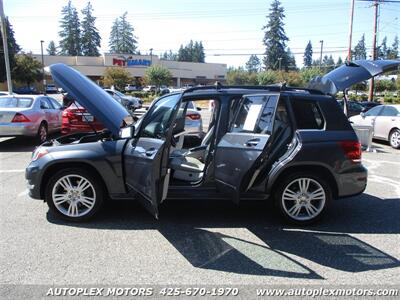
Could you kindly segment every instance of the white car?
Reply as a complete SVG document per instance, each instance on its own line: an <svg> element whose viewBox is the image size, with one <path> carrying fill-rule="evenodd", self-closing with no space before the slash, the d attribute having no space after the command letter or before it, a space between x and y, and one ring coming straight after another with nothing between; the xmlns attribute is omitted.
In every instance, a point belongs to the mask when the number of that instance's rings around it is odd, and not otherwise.
<svg viewBox="0 0 400 300"><path fill-rule="evenodd" d="M400 149L400 105L380 105L370 109L366 112L348 119L352 122L354 125L373 126L373 138L388 141L392 147L396 149Z"/></svg>

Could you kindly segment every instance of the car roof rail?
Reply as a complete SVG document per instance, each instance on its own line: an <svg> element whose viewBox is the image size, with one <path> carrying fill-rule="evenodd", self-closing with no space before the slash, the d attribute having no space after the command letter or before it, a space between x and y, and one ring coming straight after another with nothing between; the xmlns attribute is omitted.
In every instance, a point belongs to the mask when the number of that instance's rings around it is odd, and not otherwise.
<svg viewBox="0 0 400 300"><path fill-rule="evenodd" d="M289 91L298 92L306 92L310 94L326 95L320 91L313 89L304 88L298 87L288 87L285 82L280 84L264 85L223 85L217 81L214 85L210 85L197 87L193 87L185 90L184 94L200 90L205 90L214 89L217 91L221 90L234 89L242 89L257 90L261 90L277 92Z"/></svg>

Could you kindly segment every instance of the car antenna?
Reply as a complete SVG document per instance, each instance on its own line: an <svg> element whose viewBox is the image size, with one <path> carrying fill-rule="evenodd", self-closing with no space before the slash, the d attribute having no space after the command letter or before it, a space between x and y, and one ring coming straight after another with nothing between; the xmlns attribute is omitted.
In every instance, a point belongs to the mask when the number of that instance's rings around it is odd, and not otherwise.
<svg viewBox="0 0 400 300"><path fill-rule="evenodd" d="M89 123L89 125L96 135L97 135L97 132L95 128L91 122L89 122L89 121L84 113L82 111L82 116L85 120L88 125ZM76 101L77 100L73 99L73 103L78 110L79 110L79 108L77 104L76 105Z"/></svg>
<svg viewBox="0 0 400 300"><path fill-rule="evenodd" d="M220 90L223 86L219 81L216 81L214 85L216 89L216 90Z"/></svg>
<svg viewBox="0 0 400 300"><path fill-rule="evenodd" d="M287 82L285 81L280 84L280 89L281 91L286 89Z"/></svg>

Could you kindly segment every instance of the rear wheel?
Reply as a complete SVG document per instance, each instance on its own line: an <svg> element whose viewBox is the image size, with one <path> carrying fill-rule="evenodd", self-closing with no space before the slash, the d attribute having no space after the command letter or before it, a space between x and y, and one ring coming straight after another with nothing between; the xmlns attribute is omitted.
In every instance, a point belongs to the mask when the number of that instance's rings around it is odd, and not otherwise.
<svg viewBox="0 0 400 300"><path fill-rule="evenodd" d="M400 149L400 130L398 129L393 129L390 134L389 137L389 142L391 146L392 147L396 149Z"/></svg>
<svg viewBox="0 0 400 300"><path fill-rule="evenodd" d="M36 138L37 142L41 144L45 142L47 139L48 134L48 130L47 126L45 122L42 122L39 127L38 130Z"/></svg>
<svg viewBox="0 0 400 300"><path fill-rule="evenodd" d="M58 216L69 221L85 221L93 217L100 208L103 202L104 196L104 192L100 180L90 172L79 168L72 168L70 169L62 170L50 178L46 190L46 201L51 211Z"/></svg>
<svg viewBox="0 0 400 300"><path fill-rule="evenodd" d="M311 173L295 173L284 180L277 189L276 198L278 202L281 213L286 219L294 223L301 224L309 224L317 220L322 216L331 200L332 196L331 189L327 182L323 179Z"/></svg>

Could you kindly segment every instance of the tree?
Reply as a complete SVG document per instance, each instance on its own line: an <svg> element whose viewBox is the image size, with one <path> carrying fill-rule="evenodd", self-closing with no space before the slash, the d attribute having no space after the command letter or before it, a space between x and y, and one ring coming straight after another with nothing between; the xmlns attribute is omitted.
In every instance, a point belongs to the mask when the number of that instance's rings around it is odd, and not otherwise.
<svg viewBox="0 0 400 300"><path fill-rule="evenodd" d="M67 5L63 7L61 12L62 18L60 22L61 29L59 33L61 39L59 43L60 53L62 55L67 55L74 56L81 55L81 38L80 23L77 10L72 4L70 0Z"/></svg>
<svg viewBox="0 0 400 300"><path fill-rule="evenodd" d="M193 42L192 40L185 46L181 45L178 51L178 58L177 56L178 61L195 62L205 63L205 57L204 48L202 42Z"/></svg>
<svg viewBox="0 0 400 300"><path fill-rule="evenodd" d="M386 79L381 79L383 80L376 80L375 83L375 91L380 92L388 91L392 91L396 90L396 85L395 81L390 80Z"/></svg>
<svg viewBox="0 0 400 300"><path fill-rule="evenodd" d="M335 67L335 63L333 58L331 54L329 57L326 55L325 55L322 62L322 66L324 69L324 70L326 73L332 71Z"/></svg>
<svg viewBox="0 0 400 300"><path fill-rule="evenodd" d="M109 87L113 86L118 90L123 90L127 84L129 84L133 79L130 74L125 68L119 67L114 67L110 68L107 68L104 73L103 76L102 81L104 85Z"/></svg>
<svg viewBox="0 0 400 300"><path fill-rule="evenodd" d="M336 67L335 65L336 68L342 65L343 63L343 61L341 57L339 55L337 62L336 63Z"/></svg>
<svg viewBox="0 0 400 300"><path fill-rule="evenodd" d="M257 79L259 84L260 85L266 85L276 83L278 80L277 75L274 71L270 70L268 70L258 73Z"/></svg>
<svg viewBox="0 0 400 300"><path fill-rule="evenodd" d="M243 67L234 68L230 67L227 72L227 77L226 75L228 85L256 85L258 84L257 75L255 72L250 72L246 71Z"/></svg>
<svg viewBox="0 0 400 300"><path fill-rule="evenodd" d="M304 67L311 67L312 63L312 59L313 51L311 42L310 39L305 49L303 57L303 63Z"/></svg>
<svg viewBox="0 0 400 300"><path fill-rule="evenodd" d="M383 39L381 44L378 48L378 58L385 59L387 58L388 52L387 42L387 38L386 35Z"/></svg>
<svg viewBox="0 0 400 300"><path fill-rule="evenodd" d="M398 49L399 43L398 36L396 35L395 37L391 48L389 48L388 52L387 59L398 59L399 57Z"/></svg>
<svg viewBox="0 0 400 300"><path fill-rule="evenodd" d="M168 69L161 65L153 65L146 69L145 75L146 81L150 84L154 85L158 88L162 85L167 85L171 82L172 76L171 72Z"/></svg>
<svg viewBox="0 0 400 300"><path fill-rule="evenodd" d="M245 66L247 71L250 73L257 73L261 68L261 62L259 58L255 55L251 55L249 58L249 60L247 61Z"/></svg>
<svg viewBox="0 0 400 300"><path fill-rule="evenodd" d="M176 61L178 59L178 55L177 53L173 53L172 50L169 50L169 52L165 51L161 56L162 59L167 60Z"/></svg>
<svg viewBox="0 0 400 300"><path fill-rule="evenodd" d="M15 54L19 52L21 49L19 45L16 42L14 35L14 31L11 24L10 23L8 18L5 18L5 28L7 36L7 40L9 56L10 69L12 70L15 66ZM2 82L6 80L6 73L5 60L3 48L4 50L4 48L2 35L0 33L0 82Z"/></svg>
<svg viewBox="0 0 400 300"><path fill-rule="evenodd" d="M300 75L304 84L307 85L309 81L313 78L317 76L321 76L325 73L318 67L312 67L303 69L300 71Z"/></svg>
<svg viewBox="0 0 400 300"><path fill-rule="evenodd" d="M113 24L112 27L109 40L109 44L111 53L124 54L137 54L137 40L133 33L134 29L127 19L127 11L122 16L116 19Z"/></svg>
<svg viewBox="0 0 400 300"><path fill-rule="evenodd" d="M355 47L353 53L352 52L353 60L362 60L366 59L367 55L366 51L365 38L365 34L363 34L361 38Z"/></svg>
<svg viewBox="0 0 400 300"><path fill-rule="evenodd" d="M287 54L285 50L286 48L286 42L289 40L285 33L283 20L285 16L283 8L278 0L274 0L271 5L268 23L262 28L265 32L263 42L266 47L264 62L266 69L270 69L274 70L278 69L278 62L281 58L281 67L286 70L289 64Z"/></svg>
<svg viewBox="0 0 400 300"><path fill-rule="evenodd" d="M13 70L14 77L16 81L25 83L29 88L31 83L35 82L41 79L42 75L41 71L42 65L40 62L33 58L31 54L26 54L25 53L16 56L16 62L15 66Z"/></svg>
<svg viewBox="0 0 400 300"><path fill-rule="evenodd" d="M93 10L92 6L90 2L88 2L86 7L82 10L83 18L81 25L82 29L81 45L82 49L82 54L86 56L99 56L100 54L98 49L101 43L101 38L97 29L95 26L95 22L96 18L92 14Z"/></svg>
<svg viewBox="0 0 400 300"><path fill-rule="evenodd" d="M295 70L297 70L296 61L294 56L290 49L291 48L287 48L286 54L287 56L287 67L286 69L294 71Z"/></svg>
<svg viewBox="0 0 400 300"><path fill-rule="evenodd" d="M56 55L57 51L57 46L56 48L55 43L52 39L52 41L50 41L46 50L48 54L48 55L52 55L52 56Z"/></svg>

